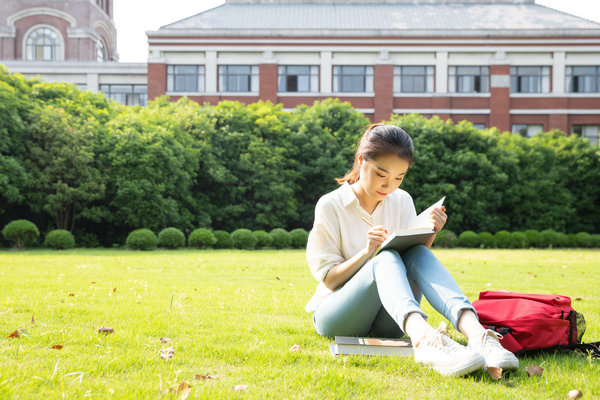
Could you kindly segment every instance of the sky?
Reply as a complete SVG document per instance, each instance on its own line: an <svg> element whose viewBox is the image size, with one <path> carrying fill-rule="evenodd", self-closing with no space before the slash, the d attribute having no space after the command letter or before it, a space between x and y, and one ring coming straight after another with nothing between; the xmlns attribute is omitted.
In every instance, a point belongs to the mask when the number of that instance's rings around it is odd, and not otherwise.
<svg viewBox="0 0 600 400"><path fill-rule="evenodd" d="M225 0L114 0L114 18L117 30L117 48L120 62L146 62L148 45L145 32L149 30L156 30L160 27L224 4ZM536 3L553 8L600 23L600 2L596 0L536 0Z"/></svg>

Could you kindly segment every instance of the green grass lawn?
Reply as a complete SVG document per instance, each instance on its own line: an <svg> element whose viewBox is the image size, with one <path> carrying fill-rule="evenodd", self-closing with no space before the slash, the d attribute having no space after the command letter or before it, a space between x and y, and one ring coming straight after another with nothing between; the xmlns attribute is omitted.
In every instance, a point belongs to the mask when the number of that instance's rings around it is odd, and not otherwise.
<svg viewBox="0 0 600 400"><path fill-rule="evenodd" d="M407 358L353 357L332 358L327 347L332 341L317 335L304 308L316 285L306 265L303 251L170 251L136 252L118 250L0 252L0 398L115 398L136 399L177 398L174 389L184 380L192 385L188 398L287 398L343 399L347 398L522 399L567 398L568 390L580 389L586 398L600 398L600 361L573 354L549 354L521 358L519 370L495 382L482 370L463 378L445 378ZM479 291L505 289L515 291L564 294L576 299L572 305L588 319L584 341L600 341L600 250L435 250L437 255L453 274L469 299L476 300ZM541 377L528 378L525 367L534 363L545 369ZM160 357L161 348L175 347L174 357L166 361ZM425 303L432 325L437 326L442 318ZM107 335L97 333L100 327L113 327L115 333ZM19 338L7 338L16 329L25 330ZM237 385L247 385L247 390L236 392L230 390ZM298 344L300 353L288 350ZM160 342L162 337L173 340L167 344ZM456 330L449 333L458 339ZM51 348L62 344L61 350Z"/></svg>

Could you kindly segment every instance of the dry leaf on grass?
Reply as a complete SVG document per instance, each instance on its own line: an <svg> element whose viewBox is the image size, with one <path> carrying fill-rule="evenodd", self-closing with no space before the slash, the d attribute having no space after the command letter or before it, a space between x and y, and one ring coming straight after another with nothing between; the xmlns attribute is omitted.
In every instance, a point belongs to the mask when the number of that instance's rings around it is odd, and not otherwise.
<svg viewBox="0 0 600 400"><path fill-rule="evenodd" d="M447 327L447 325L445 321L440 321L438 328L437 328L439 332L447 336L448 336Z"/></svg>
<svg viewBox="0 0 600 400"><path fill-rule="evenodd" d="M182 381L177 390L177 398L180 400L186 400L191 390L191 387L187 381Z"/></svg>
<svg viewBox="0 0 600 400"><path fill-rule="evenodd" d="M573 300L577 301L581 301L583 299L580 297L578 297Z"/></svg>
<svg viewBox="0 0 600 400"><path fill-rule="evenodd" d="M235 392L243 391L247 390L248 386L246 385L237 385L233 387L232 388L231 390Z"/></svg>
<svg viewBox="0 0 600 400"><path fill-rule="evenodd" d="M59 345L54 345L50 348L52 349L61 350L63 347L63 345L57 344Z"/></svg>
<svg viewBox="0 0 600 400"><path fill-rule="evenodd" d="M276 276L277 281L278 280L281 280L279 276Z"/></svg>
<svg viewBox="0 0 600 400"><path fill-rule="evenodd" d="M217 377L213 375L204 375L196 374L195 377L196 380L204 380L217 379Z"/></svg>
<svg viewBox="0 0 600 400"><path fill-rule="evenodd" d="M106 335L114 333L114 329L113 328L105 327L101 327L98 331L99 333L108 334Z"/></svg>
<svg viewBox="0 0 600 400"><path fill-rule="evenodd" d="M488 367L487 369L487 373L491 376L494 381L496 381L501 378L503 369L498 367Z"/></svg>
<svg viewBox="0 0 600 400"><path fill-rule="evenodd" d="M296 344L294 344L289 350L290 352L294 352L298 353L301 352L300 346Z"/></svg>
<svg viewBox="0 0 600 400"><path fill-rule="evenodd" d="M76 295L74 293L70 293L69 296L73 297Z"/></svg>
<svg viewBox="0 0 600 400"><path fill-rule="evenodd" d="M33 315L32 314L31 320L31 324L35 324L35 319Z"/></svg>
<svg viewBox="0 0 600 400"><path fill-rule="evenodd" d="M577 399L582 397L582 393L580 390L576 389L568 392L568 397L571 399Z"/></svg>
<svg viewBox="0 0 600 400"><path fill-rule="evenodd" d="M117 290L116 286L114 289L113 287L113 292L116 292Z"/></svg>
<svg viewBox="0 0 600 400"><path fill-rule="evenodd" d="M537 376L542 376L544 369L536 365L530 365L526 367L526 371L528 375L528 377Z"/></svg>
<svg viewBox="0 0 600 400"><path fill-rule="evenodd" d="M160 353L160 357L165 361L172 358L174 355L175 351L174 347L167 347L169 348L162 349Z"/></svg>
<svg viewBox="0 0 600 400"><path fill-rule="evenodd" d="M162 337L160 338L160 342L165 343L170 343L171 341L171 339L170 338Z"/></svg>
<svg viewBox="0 0 600 400"><path fill-rule="evenodd" d="M19 330L15 330L15 331L11 333L8 337L9 338L19 338L20 336L19 332L17 331Z"/></svg>

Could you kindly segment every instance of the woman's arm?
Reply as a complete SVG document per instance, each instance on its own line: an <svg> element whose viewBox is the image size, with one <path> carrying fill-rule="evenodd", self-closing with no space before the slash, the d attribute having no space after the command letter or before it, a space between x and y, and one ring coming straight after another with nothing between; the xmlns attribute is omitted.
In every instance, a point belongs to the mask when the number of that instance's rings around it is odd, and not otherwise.
<svg viewBox="0 0 600 400"><path fill-rule="evenodd" d="M367 234L367 242L365 248L349 259L341 263L334 266L328 271L323 280L324 285L331 290L335 290L344 284L375 254L378 248L388 236L389 232L387 229L380 225L370 229Z"/></svg>
<svg viewBox="0 0 600 400"><path fill-rule="evenodd" d="M425 244L430 249L437 235L441 230L445 224L447 219L447 215L445 213L446 209L444 205L441 208L433 209L431 215L433 221L436 234L432 236L430 240Z"/></svg>

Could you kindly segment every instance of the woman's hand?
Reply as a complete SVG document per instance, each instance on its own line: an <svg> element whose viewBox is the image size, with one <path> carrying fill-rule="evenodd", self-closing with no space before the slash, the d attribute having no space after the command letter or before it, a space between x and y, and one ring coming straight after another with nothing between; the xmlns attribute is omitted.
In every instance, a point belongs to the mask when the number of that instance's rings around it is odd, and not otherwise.
<svg viewBox="0 0 600 400"><path fill-rule="evenodd" d="M446 210L445 206L440 207L442 208L436 208L431 211L431 217L433 221L434 224L434 228L436 233L441 231L441 230L444 226L447 220L447 216L445 212Z"/></svg>
<svg viewBox="0 0 600 400"><path fill-rule="evenodd" d="M372 227L367 234L367 253L371 256L376 252L379 247L387 238L389 234L389 230L388 230L382 225Z"/></svg>

